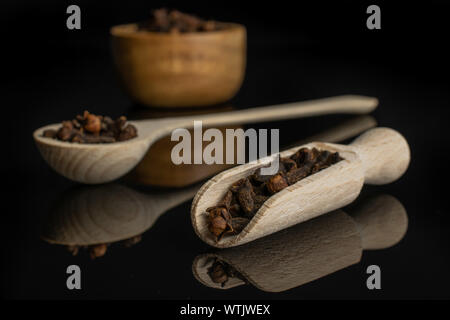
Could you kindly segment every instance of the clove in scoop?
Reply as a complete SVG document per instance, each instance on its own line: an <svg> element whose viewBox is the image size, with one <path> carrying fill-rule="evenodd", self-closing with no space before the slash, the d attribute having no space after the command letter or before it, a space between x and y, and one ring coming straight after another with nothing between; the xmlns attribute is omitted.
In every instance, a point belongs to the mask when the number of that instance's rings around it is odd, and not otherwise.
<svg viewBox="0 0 450 320"><path fill-rule="evenodd" d="M207 217L208 229L217 242L224 236L238 234L244 229L256 213L272 195L281 191L287 187L300 181L308 176L326 168L342 160L339 153L316 149L302 148L289 157L281 158L278 172L273 175L261 175L261 169L254 170L256 171L247 177L239 180L232 184L228 191L217 205L207 209Z"/></svg>
<svg viewBox="0 0 450 320"><path fill-rule="evenodd" d="M221 287L224 287L228 281L232 278L236 278L240 279L246 283L247 281L237 270L227 263L216 258L208 269L208 274L213 282L221 285Z"/></svg>

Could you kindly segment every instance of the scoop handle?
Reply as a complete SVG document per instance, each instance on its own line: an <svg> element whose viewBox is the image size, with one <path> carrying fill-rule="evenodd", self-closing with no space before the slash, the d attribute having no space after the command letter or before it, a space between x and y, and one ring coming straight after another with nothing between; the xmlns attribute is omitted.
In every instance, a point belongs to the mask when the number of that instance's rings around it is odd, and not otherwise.
<svg viewBox="0 0 450 320"><path fill-rule="evenodd" d="M354 95L340 96L307 101L260 107L239 110L235 111L200 115L191 116L180 118L167 118L159 121L171 122L172 126L165 125L164 127L168 128L169 132L175 127L191 128L195 121L202 121L202 125L210 127L223 125L246 124L262 122L317 116L329 114L364 114L369 113L375 109L378 105L378 98ZM154 126L156 120L151 120L151 126Z"/></svg>
<svg viewBox="0 0 450 320"><path fill-rule="evenodd" d="M362 161L365 172L365 183L370 184L378 185L390 183L396 180L404 174L408 167L410 160L410 150L407 142L403 136L392 128L379 128L371 129L354 140L351 145L358 154Z"/></svg>

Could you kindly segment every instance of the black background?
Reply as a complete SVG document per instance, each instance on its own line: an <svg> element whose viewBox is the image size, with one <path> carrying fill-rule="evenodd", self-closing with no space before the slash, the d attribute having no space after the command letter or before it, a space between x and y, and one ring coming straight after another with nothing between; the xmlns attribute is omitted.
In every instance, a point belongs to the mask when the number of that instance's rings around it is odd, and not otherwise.
<svg viewBox="0 0 450 320"><path fill-rule="evenodd" d="M360 298L375 299L410 298L449 298L449 225L447 191L449 154L448 150L449 80L448 17L449 5L442 1L413 2L323 1L313 3L304 1L263 3L232 1L224 3L185 1L41 1L37 2L2 1L1 57L3 62L1 105L5 124L3 141L7 146L3 156L2 174L5 183L3 216L2 293L3 297L41 299L77 298L272 299ZM104 258L92 261L85 255L73 257L60 248L39 240L39 225L63 191L72 188L75 184L55 174L40 157L31 137L32 131L43 125L66 119L85 109L95 113L115 116L128 113L136 108L119 88L111 62L108 33L109 26L146 19L151 8L174 7L207 18L245 23L248 33L248 61L245 82L232 103L239 108L310 99L348 93L375 96L380 99L380 107L373 113L379 125L395 128L406 137L411 146L412 161L408 172L402 179L390 185L378 187L377 191L393 195L403 203L409 215L409 230L402 242L390 249L364 253L361 263L301 287L279 294L269 294L250 286L221 291L204 287L193 278L190 265L196 255L209 250L195 235L190 225L189 202L169 211L144 236L143 242L135 247L108 253ZM329 116L316 119L295 120L259 125L268 128L281 128L281 145L287 145L348 117ZM70 264L79 264L83 271L83 291L71 292L65 288L65 268ZM371 264L381 265L383 272L383 290L370 292L365 286L365 268ZM66 9L69 4L79 4L82 12L82 30L66 29ZM382 30L366 29L366 7L371 4L379 4L382 14Z"/></svg>

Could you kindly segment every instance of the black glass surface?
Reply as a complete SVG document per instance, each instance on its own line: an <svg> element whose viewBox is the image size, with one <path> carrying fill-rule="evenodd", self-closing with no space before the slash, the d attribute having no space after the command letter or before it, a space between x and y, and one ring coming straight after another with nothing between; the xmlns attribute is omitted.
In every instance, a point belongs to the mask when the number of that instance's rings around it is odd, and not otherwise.
<svg viewBox="0 0 450 320"><path fill-rule="evenodd" d="M42 159L32 139L32 131L44 125L70 118L85 109L97 114L119 115L132 113L142 107L133 105L120 88L111 62L108 29L112 25L145 19L147 10L165 4L140 2L117 6L105 1L80 3L83 13L82 31L70 31L65 28L65 2L42 1L37 4L9 4L6 11L1 13L2 21L10 28L2 28L5 71L2 81L2 110L5 124L2 173L4 185L2 219L2 294L8 298L49 299L135 298L158 299L348 299L449 298L449 268L450 220L448 214L449 114L450 98L447 28L444 17L449 7L432 1L426 6L380 4L383 15L382 30L369 32L365 25L367 3L353 4L293 5L250 7L231 1L227 6L209 7L207 3L191 4L170 2L170 6L203 16L244 23L248 30L248 62L244 84L232 103L237 109L346 94L359 94L378 97L381 104L372 114L379 126L391 127L402 133L411 145L411 164L403 178L389 185L364 187L364 193L385 194L394 197L404 207L408 221L407 232L400 242L386 249L363 251L360 261L316 280L278 293L264 291L251 283L226 290L211 288L197 281L191 268L196 257L215 251L197 237L191 226L189 200L165 212L143 233L141 242L129 248L116 244L110 246L105 256L92 260L86 250L73 257L63 246L47 243L41 237L49 216L57 210L61 199L66 199L76 190L86 188L57 175ZM257 124L253 128L279 128L282 148L354 117L347 115L331 115L322 117ZM66 267L72 264L79 265L82 271L82 291L69 291L66 287ZM366 286L368 265L378 265L382 269L381 290L368 290ZM175 190L136 186L119 180L119 185L142 194L153 196Z"/></svg>

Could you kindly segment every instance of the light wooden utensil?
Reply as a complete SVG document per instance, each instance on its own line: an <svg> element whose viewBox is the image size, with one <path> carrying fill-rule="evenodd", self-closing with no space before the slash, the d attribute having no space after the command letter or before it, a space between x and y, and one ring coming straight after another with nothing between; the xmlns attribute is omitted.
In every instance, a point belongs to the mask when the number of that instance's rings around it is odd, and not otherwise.
<svg viewBox="0 0 450 320"><path fill-rule="evenodd" d="M60 199L45 222L41 235L42 239L50 243L64 245L91 245L121 241L141 234L151 228L159 217L170 209L192 198L198 189L198 185L191 187L169 192L147 193L140 192L123 185L111 184L98 186L83 186L71 190Z"/></svg>
<svg viewBox="0 0 450 320"><path fill-rule="evenodd" d="M214 126L250 123L313 116L336 113L368 113L376 108L378 102L376 98L357 96L341 96L336 97L303 102L241 110L232 112L211 114L186 117L133 121L129 121L138 129L138 137L124 142L104 144L82 144L65 142L43 137L43 132L48 129L57 129L61 124L49 125L36 130L33 135L42 156L52 168L62 175L72 180L84 183L95 184L109 182L119 178L131 170L144 156L151 145L160 138L169 134L176 128L193 128L193 121L202 121L204 126Z"/></svg>
<svg viewBox="0 0 450 320"><path fill-rule="evenodd" d="M279 292L294 288L323 277L352 265L360 262L363 250L388 248L399 242L406 233L408 225L408 219L406 211L402 204L394 197L387 195L378 195L365 201L353 209L350 215L346 214L347 209L338 210L298 225L240 247L227 249L200 255L195 258L192 267L195 278L206 286L219 289L228 289L245 284L245 281L235 277L228 280L223 287L218 283L213 282L208 273L208 269L216 258L227 263L240 273L246 281L261 290L269 292Z"/></svg>
<svg viewBox="0 0 450 320"><path fill-rule="evenodd" d="M357 138L354 142L349 145L315 142L293 148L280 153L280 157L289 157L302 147L339 152L343 160L327 168L307 177L275 194L266 201L247 225L239 234L231 236L225 236L218 243L208 229L206 209L216 205L222 198L233 183L253 173L256 169L268 165L278 156L274 155L256 161L227 170L217 175L204 184L197 193L193 201L191 211L191 218L193 226L198 236L207 243L213 246L221 248L237 246L267 235L342 207L354 201L359 194L364 183L371 184L386 184L394 181L404 174L409 164L410 158L409 147L405 139L397 132L388 128L376 128L368 131Z"/></svg>

